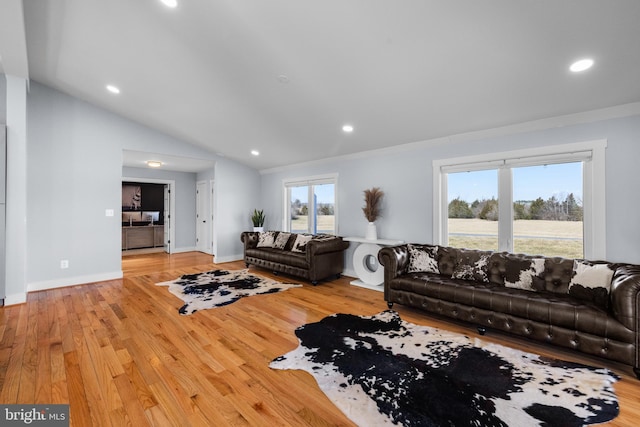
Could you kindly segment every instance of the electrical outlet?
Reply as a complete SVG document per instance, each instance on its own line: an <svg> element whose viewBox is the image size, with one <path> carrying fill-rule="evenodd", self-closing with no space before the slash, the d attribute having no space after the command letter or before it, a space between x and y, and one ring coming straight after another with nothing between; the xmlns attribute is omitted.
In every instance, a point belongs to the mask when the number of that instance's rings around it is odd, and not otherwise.
<svg viewBox="0 0 640 427"><path fill-rule="evenodd" d="M106 209L105 212L105 216L108 217L113 217L114 215L114 209Z"/></svg>
<svg viewBox="0 0 640 427"><path fill-rule="evenodd" d="M61 260L60 263L60 267L61 269L65 269L69 268L69 261L67 260Z"/></svg>

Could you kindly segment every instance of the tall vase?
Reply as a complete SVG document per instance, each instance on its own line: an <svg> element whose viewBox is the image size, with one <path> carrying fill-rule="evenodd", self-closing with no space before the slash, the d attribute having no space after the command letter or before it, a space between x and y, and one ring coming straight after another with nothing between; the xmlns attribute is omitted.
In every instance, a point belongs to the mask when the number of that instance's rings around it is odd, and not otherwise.
<svg viewBox="0 0 640 427"><path fill-rule="evenodd" d="M376 224L373 222L369 222L367 226L366 232L365 239L370 240L377 240L377 231Z"/></svg>

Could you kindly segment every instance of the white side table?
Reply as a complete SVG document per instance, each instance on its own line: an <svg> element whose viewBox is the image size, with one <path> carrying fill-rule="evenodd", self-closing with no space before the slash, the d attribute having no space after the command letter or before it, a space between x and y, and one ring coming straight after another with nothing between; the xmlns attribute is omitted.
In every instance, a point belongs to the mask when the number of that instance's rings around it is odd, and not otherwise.
<svg viewBox="0 0 640 427"><path fill-rule="evenodd" d="M380 239L372 240L359 237L344 237L342 240L359 243L353 254L353 266L358 278L350 283L354 285L376 290L383 291L382 285L384 281L384 267L378 262L377 255L382 246L391 246L403 244L403 240L392 240Z"/></svg>

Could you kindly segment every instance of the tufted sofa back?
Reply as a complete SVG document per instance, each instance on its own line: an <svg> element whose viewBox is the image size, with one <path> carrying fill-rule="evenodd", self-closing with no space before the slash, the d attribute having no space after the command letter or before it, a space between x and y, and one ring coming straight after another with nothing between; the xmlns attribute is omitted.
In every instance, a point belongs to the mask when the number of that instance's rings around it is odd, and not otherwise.
<svg viewBox="0 0 640 427"><path fill-rule="evenodd" d="M481 281L496 285L523 289L530 291L544 291L559 294L571 294L570 285L576 274L575 265L576 260L559 257L547 257L536 255L515 254L506 252L498 252L430 245L423 245L437 248L437 261L440 274L448 277L470 279ZM578 298L589 300L602 308L607 309L609 305L608 296L609 282L602 286L607 290L595 297L591 289L585 290ZM608 265L611 270L615 270L616 265L600 261L588 262L593 265L602 264Z"/></svg>
<svg viewBox="0 0 640 427"><path fill-rule="evenodd" d="M505 252L498 252L437 246L439 273L450 277L461 263L471 264L485 257L489 258L488 271L489 282L498 285L505 285L505 282L517 282L522 272L530 268L533 260L538 259L544 261L544 271L535 278L534 290L544 290L552 292L566 294L573 274L574 260L560 257L553 257L535 256L523 254L516 254Z"/></svg>
<svg viewBox="0 0 640 427"><path fill-rule="evenodd" d="M538 291L543 290L556 293L564 294L568 293L569 284L573 275L574 260L558 257L551 257L533 256L521 254L514 254L503 252L491 254L490 272L491 282L501 285L509 283L517 282L522 272L530 269L533 260L540 260L544 267L543 271L532 275L532 289Z"/></svg>

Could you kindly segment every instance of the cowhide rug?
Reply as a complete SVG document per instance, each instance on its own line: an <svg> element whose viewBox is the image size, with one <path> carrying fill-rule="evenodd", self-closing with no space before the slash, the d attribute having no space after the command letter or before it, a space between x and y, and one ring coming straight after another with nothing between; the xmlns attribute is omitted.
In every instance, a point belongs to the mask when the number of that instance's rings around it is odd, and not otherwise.
<svg viewBox="0 0 640 427"><path fill-rule="evenodd" d="M228 305L244 297L262 294L276 293L294 287L302 287L298 284L287 284L255 275L249 274L247 269L235 271L215 270L201 273L186 275L172 281L157 283L158 286L168 286L170 292L185 302L178 312L183 315L188 315L200 310Z"/></svg>
<svg viewBox="0 0 640 427"><path fill-rule="evenodd" d="M305 325L295 330L301 344L294 350L273 360L269 366L276 369L302 369L312 374L325 394L354 422L363 426L395 425L416 426L578 426L609 421L618 415L619 408L612 384L619 378L610 371L573 363L550 359L445 331L404 322L395 311L386 311L368 318L342 313L327 317L319 322Z"/></svg>

